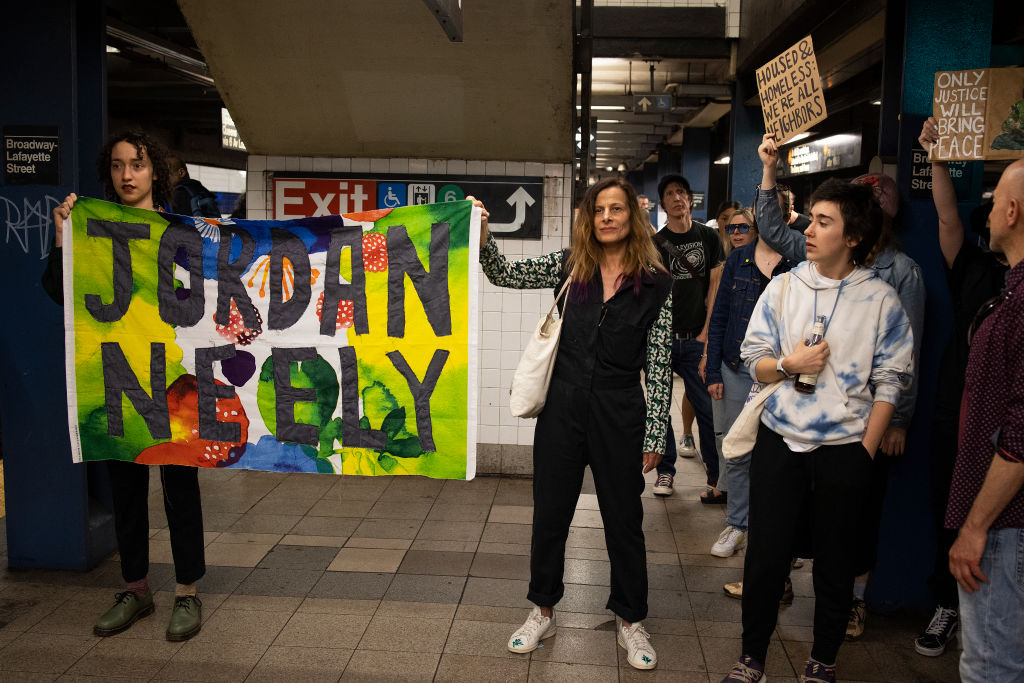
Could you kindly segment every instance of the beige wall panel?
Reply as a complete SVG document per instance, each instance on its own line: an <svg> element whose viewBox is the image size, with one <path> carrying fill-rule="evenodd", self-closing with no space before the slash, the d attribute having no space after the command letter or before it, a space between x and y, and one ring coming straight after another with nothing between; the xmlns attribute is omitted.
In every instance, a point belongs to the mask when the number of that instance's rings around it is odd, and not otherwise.
<svg viewBox="0 0 1024 683"><path fill-rule="evenodd" d="M179 0L179 4L250 152L267 155L353 157L475 158L562 162L572 159L572 4L563 0L469 0L464 3L464 43L451 43L422 0L255 0L241 3L221 0Z"/></svg>

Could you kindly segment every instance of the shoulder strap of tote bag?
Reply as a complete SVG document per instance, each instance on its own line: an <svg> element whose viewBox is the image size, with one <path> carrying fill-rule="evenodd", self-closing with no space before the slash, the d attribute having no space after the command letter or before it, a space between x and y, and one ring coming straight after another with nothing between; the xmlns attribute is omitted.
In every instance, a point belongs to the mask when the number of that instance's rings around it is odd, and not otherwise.
<svg viewBox="0 0 1024 683"><path fill-rule="evenodd" d="M572 280L572 276L570 274L566 279L562 287L554 299L551 308L549 309L548 316L552 315L556 308L559 301L565 297Z"/></svg>

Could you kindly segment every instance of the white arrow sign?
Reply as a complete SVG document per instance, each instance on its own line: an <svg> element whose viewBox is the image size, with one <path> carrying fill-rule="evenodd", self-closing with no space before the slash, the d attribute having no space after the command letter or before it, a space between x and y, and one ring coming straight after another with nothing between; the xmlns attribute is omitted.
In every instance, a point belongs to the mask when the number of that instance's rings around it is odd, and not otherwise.
<svg viewBox="0 0 1024 683"><path fill-rule="evenodd" d="M526 210L527 206L531 206L535 203L535 199L520 185L506 200L508 204L515 207L515 217L511 223L488 223L490 231L496 233L507 233L514 232L522 228L524 222L526 217Z"/></svg>
<svg viewBox="0 0 1024 683"><path fill-rule="evenodd" d="M647 112L648 107L653 103L646 97L644 97L636 103L639 104L643 112Z"/></svg>

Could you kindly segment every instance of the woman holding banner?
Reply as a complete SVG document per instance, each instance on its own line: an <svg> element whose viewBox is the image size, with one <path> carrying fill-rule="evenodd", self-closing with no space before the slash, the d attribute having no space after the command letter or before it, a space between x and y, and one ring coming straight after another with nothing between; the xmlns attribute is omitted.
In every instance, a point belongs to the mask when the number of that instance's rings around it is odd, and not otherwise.
<svg viewBox="0 0 1024 683"><path fill-rule="evenodd" d="M611 592L606 606L618 616L617 642L627 650L628 663L642 670L656 667L656 655L641 621L647 616L647 573L641 497L645 484L643 474L652 470L663 456L670 398L671 277L664 267L641 215L635 191L626 181L615 178L596 183L586 192L573 225L572 248L535 258L509 263L488 231L486 208L482 214L480 263L492 284L521 289L554 287L557 292L571 278L566 300L560 306L564 323L546 403L537 420L534 443L534 510L528 599L536 605L523 625L508 640L510 652L528 653L556 631L553 607L562 598L565 545L587 465L593 473L611 566ZM641 370L647 372L647 401L641 382Z"/></svg>
<svg viewBox="0 0 1024 683"><path fill-rule="evenodd" d="M117 594L114 605L98 619L93 629L96 636L111 636L127 629L138 620L153 613L154 603L148 580L149 546L148 498L149 490L149 466L127 461L107 460L111 484L117 541L125 590ZM196 583L205 573L203 522L197 468L177 465L161 465L160 474L176 576L175 598L166 635L168 641L184 641L197 634L201 627L201 602L196 595ZM169 171L164 147L145 133L134 131L112 137L101 151L97 164L107 199L135 208L158 211L170 197ZM78 197L72 192L53 212L56 236L42 280L45 291L59 304L63 304L62 228Z"/></svg>

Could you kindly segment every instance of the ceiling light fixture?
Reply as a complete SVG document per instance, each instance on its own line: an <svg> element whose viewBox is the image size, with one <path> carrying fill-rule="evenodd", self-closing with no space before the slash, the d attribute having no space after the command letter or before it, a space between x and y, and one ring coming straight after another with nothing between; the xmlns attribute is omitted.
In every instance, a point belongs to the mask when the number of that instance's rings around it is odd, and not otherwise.
<svg viewBox="0 0 1024 683"><path fill-rule="evenodd" d="M726 165L730 163L731 159L729 155L725 155L712 162L716 165Z"/></svg>

